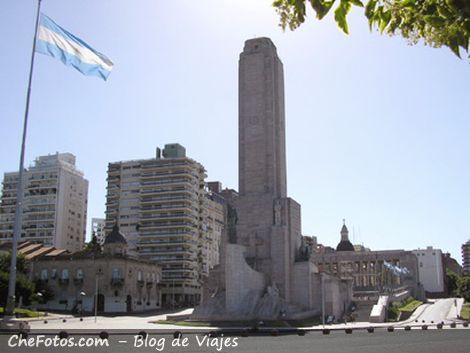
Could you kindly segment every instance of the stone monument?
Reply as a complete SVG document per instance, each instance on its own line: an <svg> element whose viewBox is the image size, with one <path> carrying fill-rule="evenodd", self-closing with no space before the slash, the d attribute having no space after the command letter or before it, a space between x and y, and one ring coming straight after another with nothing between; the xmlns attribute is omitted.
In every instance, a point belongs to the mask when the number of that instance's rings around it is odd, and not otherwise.
<svg viewBox="0 0 470 353"><path fill-rule="evenodd" d="M269 38L256 38L246 41L239 60L239 196L232 202L236 212L236 236L225 237L222 242L220 267L210 274L210 278L204 289L202 305L195 309L193 319L224 319L228 318L255 319L298 318L312 315L320 312L319 276L317 268L303 253L300 204L287 196L283 65L278 56L276 48ZM228 217L226 224L233 225L226 233L233 234L234 221Z"/></svg>

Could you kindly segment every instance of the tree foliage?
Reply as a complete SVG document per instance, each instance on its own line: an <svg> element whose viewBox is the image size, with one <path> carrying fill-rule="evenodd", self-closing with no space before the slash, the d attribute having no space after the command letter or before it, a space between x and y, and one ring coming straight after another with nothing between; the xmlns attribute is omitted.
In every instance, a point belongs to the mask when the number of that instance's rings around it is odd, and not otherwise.
<svg viewBox="0 0 470 353"><path fill-rule="evenodd" d="M7 252L9 253L4 253L0 254L0 272L9 272L10 270L11 258L11 252ZM27 273L26 264L26 260L23 254L18 254L16 264L17 272L25 274Z"/></svg>
<svg viewBox="0 0 470 353"><path fill-rule="evenodd" d="M449 270L446 273L448 289L448 294L451 296L463 297L466 301L470 302L470 276L466 275L460 276L453 272Z"/></svg>
<svg viewBox="0 0 470 353"><path fill-rule="evenodd" d="M34 283L28 280L27 275L27 265L25 257L23 255L19 254L17 258L17 269L15 293L17 300L21 297L23 298L23 304L28 305L30 304L36 289ZM8 294L9 277L11 257L11 253L2 253L0 256L0 305L2 306L6 305Z"/></svg>
<svg viewBox="0 0 470 353"><path fill-rule="evenodd" d="M101 247L98 241L98 239L94 231L91 238L91 240L87 243L85 245L84 250L89 251L100 251L101 249Z"/></svg>
<svg viewBox="0 0 470 353"><path fill-rule="evenodd" d="M446 274L447 290L447 294L451 296L456 296L457 294L459 277L455 272L448 270L447 270Z"/></svg>
<svg viewBox="0 0 470 353"><path fill-rule="evenodd" d="M463 298L468 302L470 302L470 276L463 276L459 278L458 283L458 287L457 292L458 296L462 297Z"/></svg>
<svg viewBox="0 0 470 353"><path fill-rule="evenodd" d="M24 274L18 273L16 279L15 293L18 301L21 296L23 299L23 304L27 305L31 304L31 301L35 292L35 286ZM0 305L5 306L7 301L8 295L9 274L6 272L0 272Z"/></svg>
<svg viewBox="0 0 470 353"><path fill-rule="evenodd" d="M349 31L347 20L347 16L353 6L362 7L368 20L370 29L376 28L382 33L393 35L401 35L414 45L422 38L425 44L435 47L445 46L451 49L453 53L460 57L460 49L468 53L470 38L470 0L349 0L274 0L273 5L280 17L280 24L283 29L288 28L292 30L296 29L305 21L307 13L307 4L308 2L316 14L317 19L322 20L334 7L334 18L338 26L347 35Z"/></svg>

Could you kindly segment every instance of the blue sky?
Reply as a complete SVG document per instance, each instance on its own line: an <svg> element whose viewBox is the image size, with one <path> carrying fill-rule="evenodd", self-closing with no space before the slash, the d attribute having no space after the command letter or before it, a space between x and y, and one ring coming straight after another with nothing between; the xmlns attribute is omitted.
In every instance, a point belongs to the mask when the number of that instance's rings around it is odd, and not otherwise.
<svg viewBox="0 0 470 353"><path fill-rule="evenodd" d="M311 14L306 24L294 32L281 30L270 0L178 0L168 1L146 0L85 0L75 1L43 0L42 10L59 24L114 60L115 66L108 82L85 76L47 56L36 55L26 157L27 165L37 156L57 152L73 152L77 157L77 163L90 183L88 217L104 217L107 162L154 157L155 147L177 141L186 147L188 155L206 166L210 180L221 180L225 186L237 189L238 139L238 58L245 40L257 36L266 36L272 39L284 64L285 80L288 170L288 193L302 205L303 234L318 236L320 243L336 246L342 219L346 218L352 240L374 249L411 249L431 245L449 252L460 261L460 245L470 238L470 111L470 73L468 60L459 60L447 48L435 49L422 45L410 46L400 37L381 36L369 30L361 9L354 10L349 18L351 35L346 36L337 29L331 15L318 23ZM0 62L0 127L2 134L0 153L0 173L17 170L36 5L34 0L13 0L0 2L2 40Z"/></svg>

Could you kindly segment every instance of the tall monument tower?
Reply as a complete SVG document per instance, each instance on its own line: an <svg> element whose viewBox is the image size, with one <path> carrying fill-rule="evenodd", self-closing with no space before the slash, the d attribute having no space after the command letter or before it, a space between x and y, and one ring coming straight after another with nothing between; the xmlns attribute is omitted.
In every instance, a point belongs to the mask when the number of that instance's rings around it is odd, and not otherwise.
<svg viewBox="0 0 470 353"><path fill-rule="evenodd" d="M284 90L283 65L277 55L276 48L269 38L259 38L246 41L243 51L240 56L239 66L239 195L269 195L272 199L286 196L286 168L285 135Z"/></svg>
<svg viewBox="0 0 470 353"><path fill-rule="evenodd" d="M219 266L212 271L204 288L203 303L193 311L193 318L206 320L300 318L319 314L321 276L302 243L300 205L287 196L283 65L278 57L276 48L269 38L257 38L246 41L239 59L239 196L227 202L237 211L227 212L231 236L222 237L221 251L223 255ZM345 288L332 278L334 285L322 287L332 299L339 298L339 291Z"/></svg>
<svg viewBox="0 0 470 353"><path fill-rule="evenodd" d="M290 296L291 269L301 241L300 216L300 205L293 200L287 197L286 174L285 125L283 64L277 55L277 49L269 38L255 38L245 42L244 51L240 54L239 67L239 199L237 203L238 221L237 229L238 243L247 247L246 259L253 269L266 275L267 282L277 287L284 298L288 300Z"/></svg>

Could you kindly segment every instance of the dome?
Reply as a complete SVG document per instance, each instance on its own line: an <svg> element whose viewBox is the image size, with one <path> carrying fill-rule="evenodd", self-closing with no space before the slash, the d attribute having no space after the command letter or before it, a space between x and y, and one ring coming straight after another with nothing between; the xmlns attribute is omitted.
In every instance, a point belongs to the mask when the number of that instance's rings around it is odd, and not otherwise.
<svg viewBox="0 0 470 353"><path fill-rule="evenodd" d="M336 251L353 251L355 250L353 244L348 240L344 240L340 241L336 248Z"/></svg>
<svg viewBox="0 0 470 353"><path fill-rule="evenodd" d="M341 236L341 240L337 246L336 251L355 251L354 247L351 242L350 242L348 237L349 233L348 229L345 223L345 219L343 219L343 225L340 232Z"/></svg>
<svg viewBox="0 0 470 353"><path fill-rule="evenodd" d="M119 230L119 228L117 224L115 224L112 230L106 237L103 245L113 244L120 243L127 244L127 241L125 237Z"/></svg>

